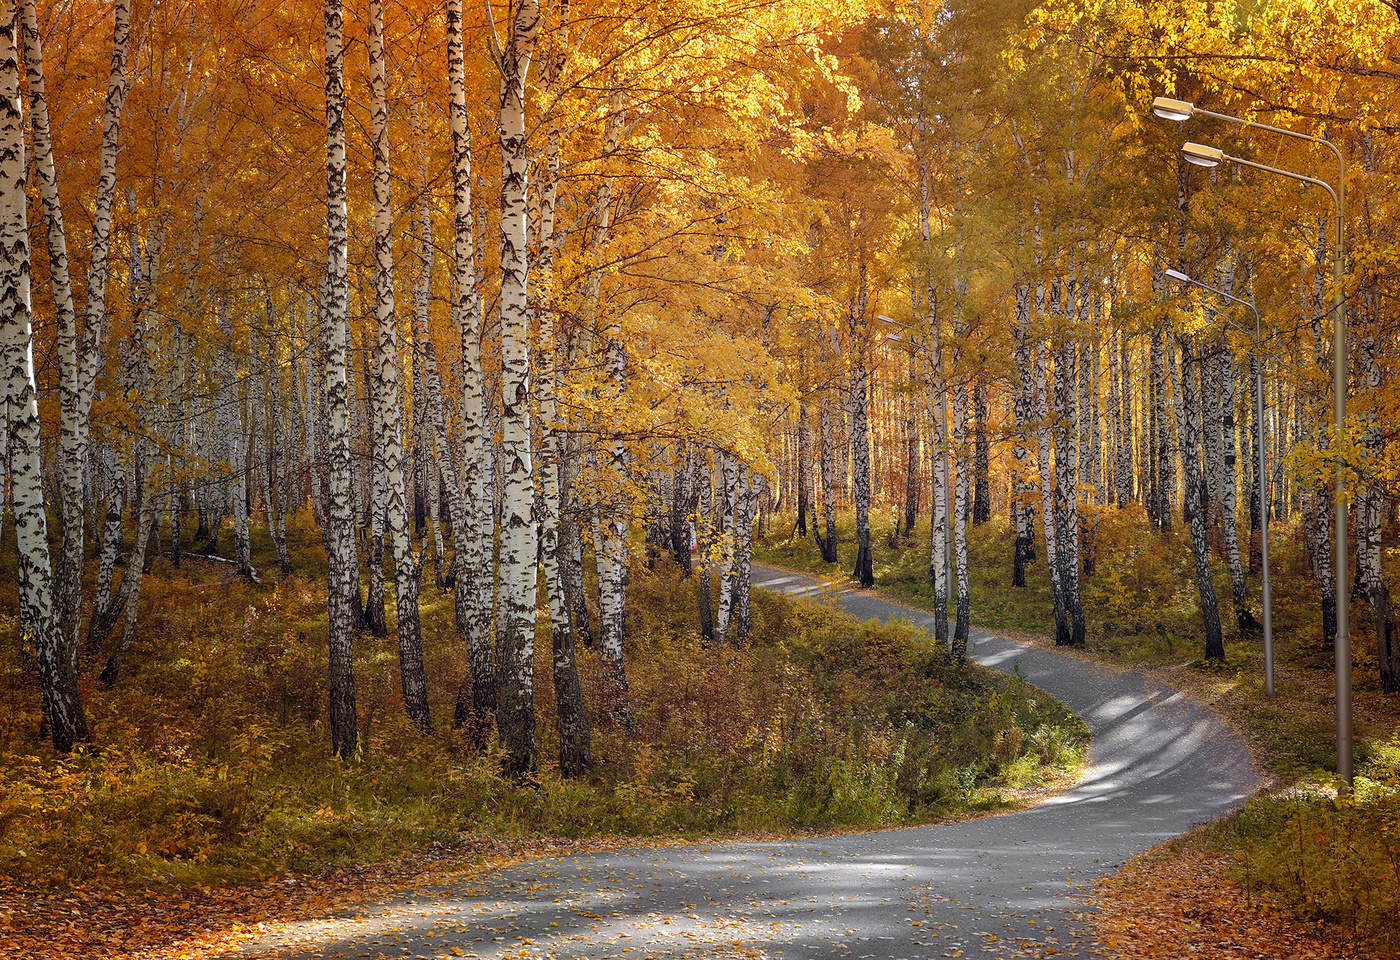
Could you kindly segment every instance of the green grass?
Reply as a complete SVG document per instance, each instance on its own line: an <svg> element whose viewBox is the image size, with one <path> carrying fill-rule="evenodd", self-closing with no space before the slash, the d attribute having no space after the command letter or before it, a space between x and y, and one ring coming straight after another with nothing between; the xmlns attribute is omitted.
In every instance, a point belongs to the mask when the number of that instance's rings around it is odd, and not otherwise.
<svg viewBox="0 0 1400 960"><path fill-rule="evenodd" d="M1195 840L1229 856L1236 880L1252 892L1266 894L1299 919L1328 923L1365 945L1400 942L1400 698L1380 694L1368 607L1363 601L1353 604L1354 679L1357 775L1355 795L1338 797L1333 773L1336 760L1332 654L1323 646L1316 594L1295 523L1275 523L1272 534L1277 696L1264 696L1262 648L1258 635L1240 636L1233 623L1228 576L1222 557L1215 553L1216 587L1226 631L1227 658L1223 664L1204 663L1199 603L1189 545L1181 526L1162 534L1149 529L1140 510L1097 509L1092 513L1097 567L1081 584L1088 633L1085 654L1116 666L1157 669L1163 678L1194 693L1229 717L1248 737L1277 784ZM1043 554L1029 567L1027 588L1010 586L1013 538L1006 517L995 517L985 525L968 528L972 623L1046 641L1053 635L1053 611ZM892 513L872 517L876 589L911 606L932 611L926 525L911 538L891 543ZM771 520L769 537L756 546L755 558L837 579L848 579L855 557L853 517L840 515L838 564L823 564L813 539L790 536L792 517ZM1249 575L1254 611L1259 610L1257 573Z"/></svg>
<svg viewBox="0 0 1400 960"><path fill-rule="evenodd" d="M1023 683L976 667L956 669L913 628L855 623L832 607L756 593L752 644L704 648L697 637L693 587L664 566L652 575L637 565L630 590L628 665L637 714L633 734L593 711L595 769L584 781L561 780L551 763L556 751L547 626L539 633L536 688L542 767L537 783L522 785L501 775L498 755L476 753L450 726L452 704L467 661L452 625L450 596L425 583L421 612L435 733L422 737L407 724L400 701L395 638L358 637L355 667L364 760L346 766L327 755L323 559L309 523L295 529L297 573L280 583L266 538L254 539L264 587L231 580L227 566L189 561L177 572L162 557L144 582L140 629L123 678L110 692L83 680L94 743L66 758L55 756L41 738L31 661L20 653L15 617L0 619L0 784L0 876L50 888L93 881L170 889L212 886L393 860L430 846L475 837L529 838L688 837L880 827L928 821L1007 805L1019 789L1059 777L1082 760L1085 731L1059 704ZM587 704L604 700L603 672L593 651L583 650L579 662ZM0 609L13 610L13 551L0 560Z"/></svg>

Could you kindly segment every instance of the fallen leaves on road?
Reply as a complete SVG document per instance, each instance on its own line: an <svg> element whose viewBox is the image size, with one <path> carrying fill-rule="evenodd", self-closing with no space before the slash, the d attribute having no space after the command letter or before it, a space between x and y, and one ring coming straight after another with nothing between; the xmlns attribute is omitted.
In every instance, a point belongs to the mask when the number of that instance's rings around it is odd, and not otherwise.
<svg viewBox="0 0 1400 960"><path fill-rule="evenodd" d="M410 859L370 868L336 871L322 876L270 881L261 885L167 892L134 890L90 885L53 892L30 888L0 877L0 960L189 960L216 955L288 924L351 906L366 906L407 888L459 882L482 872L525 860L638 845L636 840L562 840L546 838L507 839L475 838Z"/></svg>

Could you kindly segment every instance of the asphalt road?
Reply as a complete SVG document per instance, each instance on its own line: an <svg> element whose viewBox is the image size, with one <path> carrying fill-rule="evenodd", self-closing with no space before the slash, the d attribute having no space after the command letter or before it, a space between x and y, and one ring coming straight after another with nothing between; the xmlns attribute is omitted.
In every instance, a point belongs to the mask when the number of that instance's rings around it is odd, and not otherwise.
<svg viewBox="0 0 1400 960"><path fill-rule="evenodd" d="M1258 777L1241 739L1210 711L1138 674L1111 670L979 632L973 634L972 657L1007 673L1016 670L1083 717L1093 734L1088 770L1079 785L1028 810L948 825L808 839L633 850L528 863L482 876L468 888L426 890L388 905L299 926L277 940L306 957L699 957L864 958L1014 957L1026 955L1095 956L1083 898L1095 878L1136 853L1231 810L1255 789ZM837 602L856 618L905 619L931 629L932 617L863 593L840 593ZM826 588L809 578L756 566L755 585L791 593L818 594ZM272 952L278 944L266 941L243 950L243 956Z"/></svg>

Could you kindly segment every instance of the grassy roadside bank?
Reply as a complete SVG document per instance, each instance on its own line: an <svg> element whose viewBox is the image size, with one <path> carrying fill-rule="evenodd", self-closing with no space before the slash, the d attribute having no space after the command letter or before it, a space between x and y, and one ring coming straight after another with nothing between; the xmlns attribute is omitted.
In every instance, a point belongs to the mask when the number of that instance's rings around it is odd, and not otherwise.
<svg viewBox="0 0 1400 960"><path fill-rule="evenodd" d="M1175 885L1173 894L1185 902L1176 917L1225 916L1230 910L1212 885L1228 885L1260 910L1303 926L1300 936L1321 935L1329 950L1354 949L1366 955L1393 955L1400 935L1400 703L1379 693L1363 604L1357 604L1355 694L1358 776L1356 795L1338 799L1330 770L1335 761L1334 690L1331 656L1323 647L1306 562L1289 528L1278 529L1274 560L1277 694L1272 700L1262 692L1262 654L1257 636L1227 636L1227 660L1220 666L1201 661L1197 605L1189 547L1178 532L1146 533L1139 519L1106 512L1097 517L1096 570L1082 586L1089 640L1079 655L1107 664L1146 670L1214 707L1241 729L1272 782L1236 815L1167 846L1170 863L1210 864L1188 873L1200 881ZM973 623L1029 642L1050 645L1051 601L1043 557L1029 569L1027 588L1010 587L1011 533L1004 518L968 530ZM892 520L877 516L873 522L876 589L910 606L932 610L926 530L911 540L891 543ZM812 539L791 537L792 517L773 519L755 558L836 579L846 579L854 562L853 520L841 517L839 563L824 564ZM1133 923L1134 912L1147 915L1149 886L1125 881L1105 891L1123 904L1114 936L1127 956L1159 956L1164 942L1162 929ZM1221 569L1217 593L1228 602L1228 580ZM1275 956L1306 955L1296 942Z"/></svg>
<svg viewBox="0 0 1400 960"><path fill-rule="evenodd" d="M936 821L1009 807L1080 764L1084 728L1059 705L1022 682L976 668L952 671L918 630L858 624L831 608L757 591L751 644L706 649L696 636L693 587L667 569L634 571L629 604L629 670L637 723L630 733L594 709L594 771L582 781L564 781L550 765L556 749L546 616L537 646L537 710L544 766L535 782L521 785L500 775L497 757L477 754L450 726L451 707L467 664L452 626L450 595L426 584L423 597L424 639L436 733L422 738L407 724L399 701L395 637L358 639L355 659L365 758L347 767L327 757L324 693L324 582L317 552L305 551L287 580L256 587L231 578L227 566L187 558L179 571L160 558L144 582L141 627L126 676L110 691L84 682L95 743L67 758L54 757L39 736L38 706L13 615L0 619L0 705L0 957L127 956L200 935L214 938L254 921L306 915L511 860L633 842L866 829ZM605 682L596 654L583 649L580 663L586 703L603 703ZM0 582L13 592L12 554L0 559ZM268 543L258 540L259 569L275 570Z"/></svg>

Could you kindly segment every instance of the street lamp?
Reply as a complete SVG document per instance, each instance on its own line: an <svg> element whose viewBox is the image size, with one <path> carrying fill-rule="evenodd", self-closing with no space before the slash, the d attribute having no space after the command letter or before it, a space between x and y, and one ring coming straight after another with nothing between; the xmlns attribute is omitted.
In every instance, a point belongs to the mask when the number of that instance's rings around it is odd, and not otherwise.
<svg viewBox="0 0 1400 960"><path fill-rule="evenodd" d="M1221 149L1189 141L1182 145L1182 152L1187 160L1196 165L1208 168L1218 165L1225 156Z"/></svg>
<svg viewBox="0 0 1400 960"><path fill-rule="evenodd" d="M1347 558L1347 518L1344 451L1348 366L1345 309L1344 265L1346 193L1346 161L1341 149L1327 139L1199 108L1192 103L1163 97L1155 98L1152 111L1159 117L1180 122L1199 115L1310 142L1330 149L1338 162L1338 178L1335 190L1325 181L1229 155L1216 148L1189 142L1182 147L1187 161L1210 168L1225 160L1324 188L1333 200L1336 216L1334 261L1333 350L1334 424L1337 471L1334 494L1335 561L1337 622L1335 640L1337 704L1338 776L1349 786L1353 779L1353 738L1351 708L1351 658L1349 624L1350 585Z"/></svg>
<svg viewBox="0 0 1400 960"><path fill-rule="evenodd" d="M1262 330L1259 312L1253 304L1208 284L1194 279L1174 269L1166 269L1166 275L1178 281L1216 294L1229 302L1247 307L1254 316L1256 353L1258 358L1255 371L1255 410L1257 433L1259 478L1256 487L1259 496L1261 533L1263 631L1266 695L1274 696L1274 667L1272 635L1272 599L1270 575L1268 520L1269 507L1268 496L1269 485L1264 420L1263 385Z"/></svg>

